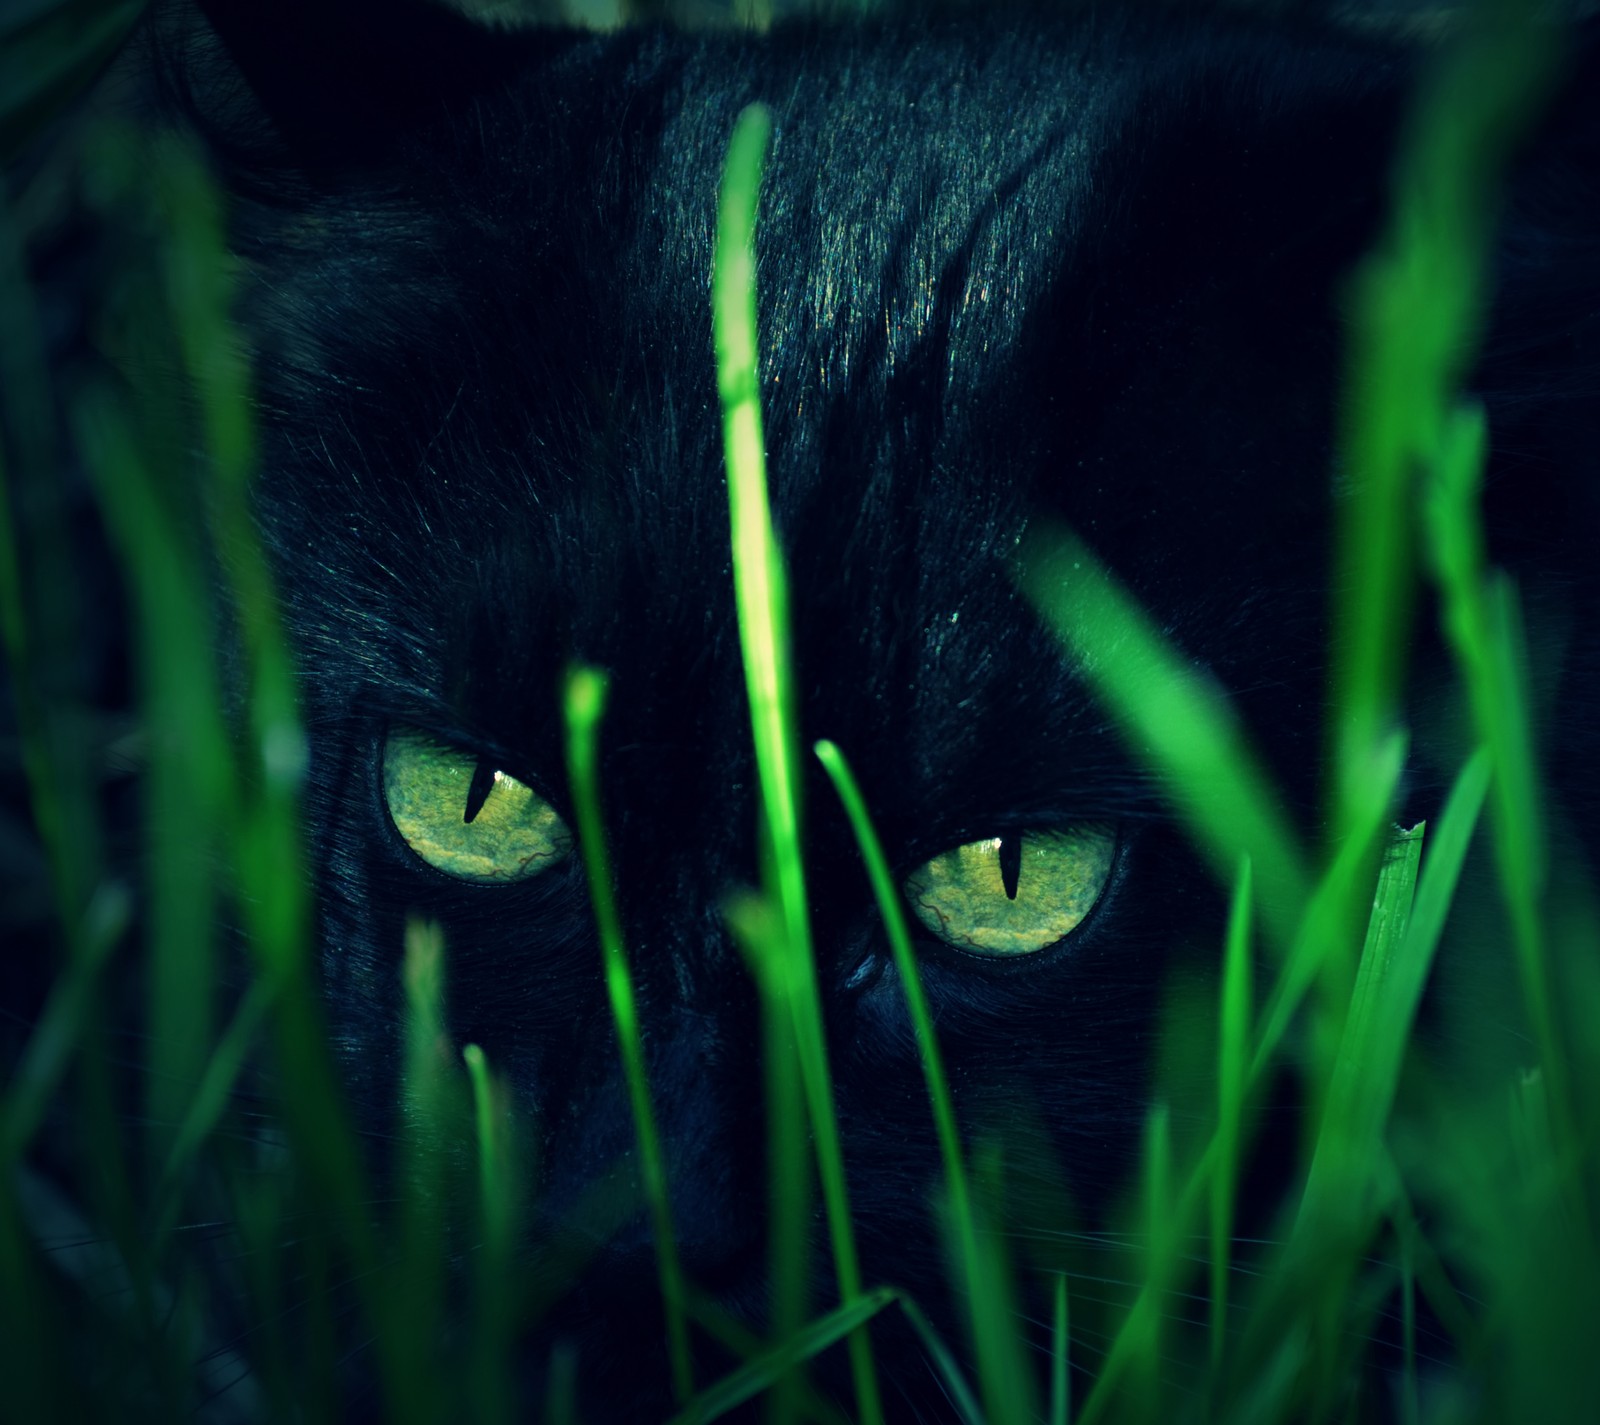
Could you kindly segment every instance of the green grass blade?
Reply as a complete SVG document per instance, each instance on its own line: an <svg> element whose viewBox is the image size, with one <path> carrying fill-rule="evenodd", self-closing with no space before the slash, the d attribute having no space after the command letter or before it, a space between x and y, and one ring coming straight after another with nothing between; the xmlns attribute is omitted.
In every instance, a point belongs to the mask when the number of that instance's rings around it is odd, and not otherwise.
<svg viewBox="0 0 1600 1425"><path fill-rule="evenodd" d="M672 1418L672 1425L704 1425L775 1385L796 1363L811 1358L855 1331L897 1298L893 1289L880 1287L862 1294L801 1329L799 1333L731 1373L701 1393L687 1408Z"/></svg>
<svg viewBox="0 0 1600 1425"><path fill-rule="evenodd" d="M402 979L405 995L405 1024L401 1090L401 1143L398 1253L389 1294L387 1326L395 1343L388 1363L391 1410L401 1421L422 1422L438 1419L442 1412L439 1352L445 1284L445 1207L448 1163L453 1147L451 1072L455 1064L443 1018L445 951L440 926L412 917L406 924Z"/></svg>
<svg viewBox="0 0 1600 1425"><path fill-rule="evenodd" d="M1337 847L1304 909L1293 943L1269 994L1257 1033L1251 1075L1255 1082L1267 1073L1308 993L1319 982L1324 990L1309 1056L1313 1077L1322 1082L1331 1072L1349 994L1348 946L1356 931L1350 913L1370 897L1373 873L1371 849L1380 844L1405 766L1407 740L1403 732L1393 732L1371 764L1369 782L1357 804L1365 818Z"/></svg>
<svg viewBox="0 0 1600 1425"><path fill-rule="evenodd" d="M206 452L211 533L226 577L245 655L250 756L241 769L245 792L237 868L258 951L280 972L303 973L310 940L310 904L300 844L298 798L308 759L293 668L270 570L248 500L256 447L249 367L232 323L232 275L236 268L227 246L220 200L196 154L181 145L169 143L157 151L156 180L169 225L162 272L173 325L199 412Z"/></svg>
<svg viewBox="0 0 1600 1425"><path fill-rule="evenodd" d="M1494 850L1501 891L1509 912L1525 1006L1563 1137L1574 1132L1572 1089L1566 1082L1567 1055L1552 997L1541 909L1546 877L1543 823L1525 692L1526 678L1514 594L1506 580L1489 574L1477 503L1487 452L1486 426L1481 408L1464 407L1455 413L1442 434L1423 505L1428 555L1442 597L1444 626L1464 682L1475 731L1488 753L1493 769L1490 798Z"/></svg>
<svg viewBox="0 0 1600 1425"><path fill-rule="evenodd" d="M1480 338L1488 300L1487 266L1504 163L1540 105L1553 66L1555 26L1534 21L1531 9L1515 0L1494 0L1471 11L1452 50L1429 74L1404 128L1393 178L1393 205L1388 235L1356 275L1340 461L1350 492L1340 503L1332 711L1335 835L1345 834L1373 757L1397 716L1398 681L1409 622L1413 529L1411 489L1415 471L1434 460L1459 386Z"/></svg>
<svg viewBox="0 0 1600 1425"><path fill-rule="evenodd" d="M1220 880L1231 885L1241 855L1252 858L1262 921L1280 951L1292 941L1310 884L1298 839L1223 696L1172 649L1083 543L1059 526L1034 529L1023 542L1019 574L1020 587L1061 639L1074 667L1114 713L1133 751L1158 774Z"/></svg>
<svg viewBox="0 0 1600 1425"><path fill-rule="evenodd" d="M83 390L75 416L78 438L133 595L145 717L150 749L147 777L148 995L151 1048L149 1114L156 1136L157 1161L165 1161L173 1148L173 1136L205 1071L212 1045L217 862L238 814L238 795L214 653L215 635L208 582L169 492L163 491L125 407L106 386Z"/></svg>
<svg viewBox="0 0 1600 1425"><path fill-rule="evenodd" d="M1062 1271L1057 1277L1054 1297L1052 1323L1051 1380L1049 1418L1050 1425L1068 1425L1071 1415L1070 1317L1067 1274Z"/></svg>
<svg viewBox="0 0 1600 1425"><path fill-rule="evenodd" d="M461 1053L469 1076L478 1149L479 1240L476 1255L476 1301L471 1337L472 1360L467 1385L478 1425L510 1425L516 1414L512 1364L514 1343L514 1260L518 1174L512 1151L510 1101L506 1087L492 1075L485 1055L478 1044L467 1044Z"/></svg>
<svg viewBox="0 0 1600 1425"><path fill-rule="evenodd" d="M1313 1230L1353 1242L1365 1236L1376 1216L1369 1177L1392 1096L1411 1023L1431 959L1431 944L1409 963L1401 957L1402 948L1416 952L1419 944L1407 937L1425 828L1420 825L1396 833L1380 868L1367 934L1301 1207L1299 1231Z"/></svg>
<svg viewBox="0 0 1600 1425"><path fill-rule="evenodd" d="M15 496L22 488L51 489L58 483L58 460L37 304L27 284L23 246L4 188L0 183L0 629L31 812L50 876L55 909L70 958L82 953L80 920L98 872L98 835L84 752L61 735L67 718L45 698L40 654L75 637L74 628L60 613L72 590L60 521L35 518L19 529Z"/></svg>
<svg viewBox="0 0 1600 1425"><path fill-rule="evenodd" d="M963 1425L985 1425L984 1415L972 1390L947 1343L942 1339L918 1304L905 1292L896 1292L896 1299L922 1344Z"/></svg>
<svg viewBox="0 0 1600 1425"><path fill-rule="evenodd" d="M713 323L728 483L736 604L760 786L767 870L784 923L785 968L781 982L791 1010L841 1299L847 1305L860 1295L861 1283L813 960L801 852L796 716L789 660L786 579L771 520L767 491L759 391L754 242L758 195L772 121L765 108L753 104L741 114L730 142L719 198L713 273ZM864 1330L852 1335L849 1345L858 1408L865 1425L873 1425L882 1415L868 1337Z"/></svg>
<svg viewBox="0 0 1600 1425"><path fill-rule="evenodd" d="M757 984L761 1003L768 1172L770 1195L769 1252L773 1297L772 1330L780 1341L801 1330L805 1322L812 1167L809 1137L806 1131L806 1104L793 1017L781 979L787 955L782 917L770 898L750 893L729 898L723 914ZM796 1372L781 1377L772 1406L775 1420L791 1419L805 1384Z"/></svg>
<svg viewBox="0 0 1600 1425"><path fill-rule="evenodd" d="M978 1247L973 1221L971 1192L954 1107L936 1035L911 941L901 898L857 782L841 750L829 740L816 742L814 751L830 777L844 807L865 865L904 991L919 1050L943 1163L946 1190L965 1272L970 1280L974 1273Z"/></svg>
<svg viewBox="0 0 1600 1425"><path fill-rule="evenodd" d="M270 1011L276 990L272 982L259 978L250 985L222 1036L216 1043L189 1108L179 1126L162 1173L169 1215L178 1207L178 1188L204 1143L225 1113L240 1074ZM171 1224L168 1216L160 1230L163 1234Z"/></svg>
<svg viewBox="0 0 1600 1425"><path fill-rule="evenodd" d="M1003 1263L997 1259L1005 1235L997 1232L981 1240L976 1229L972 1195L952 1098L898 891L857 782L839 747L824 739L813 747L843 803L865 865L904 991L918 1047L940 1147L957 1273L966 1290L970 1331L986 1396L991 1420L1000 1421L1019 1415L1018 1405L1001 1403L1021 1388L1009 1333L1017 1312ZM999 1381L1013 1383L1002 1393L994 1387Z"/></svg>
<svg viewBox="0 0 1600 1425"><path fill-rule="evenodd" d="M80 951L55 982L7 1084L0 1130L0 1170L8 1175L23 1156L83 1038L104 967L129 925L132 907L126 892L108 886L92 901L85 917Z"/></svg>
<svg viewBox="0 0 1600 1425"><path fill-rule="evenodd" d="M1243 1120L1249 1075L1252 1003L1251 926L1252 866L1247 858L1241 860L1230 909L1220 992L1218 1047L1218 1087L1216 1168L1211 1179L1210 1309L1211 1325L1211 1367L1216 1372L1223 1358L1228 1328L1229 1281L1234 1199L1242 1150Z"/></svg>
<svg viewBox="0 0 1600 1425"><path fill-rule="evenodd" d="M115 54L145 7L144 0L51 0L47 4L24 7L14 4L7 7L12 13L0 21L0 162L11 163L53 118L86 89Z"/></svg>
<svg viewBox="0 0 1600 1425"><path fill-rule="evenodd" d="M632 984L610 872L598 788L598 731L608 689L604 675L591 668L577 667L568 671L564 700L567 734L567 770L578 822L578 833L604 959L606 982L638 1140L645 1192L652 1218L675 1397L686 1401L693 1389L688 1337L684 1311L684 1280L671 1221L665 1165L649 1095L648 1076Z"/></svg>
<svg viewBox="0 0 1600 1425"><path fill-rule="evenodd" d="M1175 1190L1169 1114L1164 1105L1156 1104L1147 1115L1143 1164L1143 1198L1142 1229L1145 1243L1139 1293L1120 1324L1079 1417L1078 1425L1091 1425L1104 1418L1142 1420L1159 1419L1162 1351L1171 1293L1178 1285L1184 1262L1181 1246L1188 1238L1197 1198L1193 1179L1183 1201Z"/></svg>

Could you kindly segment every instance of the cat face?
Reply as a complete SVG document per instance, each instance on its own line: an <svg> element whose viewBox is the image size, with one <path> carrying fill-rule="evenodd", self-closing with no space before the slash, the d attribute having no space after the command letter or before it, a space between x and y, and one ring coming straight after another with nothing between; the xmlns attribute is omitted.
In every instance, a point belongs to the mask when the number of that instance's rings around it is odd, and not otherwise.
<svg viewBox="0 0 1600 1425"><path fill-rule="evenodd" d="M575 660L611 676L599 771L604 816L684 1270L740 1320L765 1320L767 1167L760 1005L723 913L730 894L758 881L756 784L734 604L708 296L717 175L736 114L760 98L776 120L757 233L761 385L774 516L789 571L801 742L829 737L851 759L906 900L920 968L966 1134L1003 1144L1014 1176L1064 1221L1098 1222L1127 1176L1148 1098L1165 976L1215 958L1223 903L1150 778L1015 585L1018 541L1041 520L1064 520L1106 560L1179 648L1225 685L1303 819L1314 807L1327 624L1326 570L1343 277L1377 230L1404 66L1376 49L1199 23L780 30L764 40L664 33L485 35L403 10L369 73L308 85L317 46L286 60L221 12L218 24L275 128L212 130L233 208L265 423L260 501L303 674L322 969L335 1044L360 1114L378 1131L395 1120L406 918L434 919L445 936L447 1029L504 1074L531 1138L527 1253L578 1240L586 1264L528 1344L531 1390L556 1337L575 1344L585 1419L645 1419L669 1409L651 1233L637 1190L633 1127L562 761L561 678ZM866 1278L905 1287L944 1324L956 1320L930 1199L940 1160L905 998L844 813L815 766L803 786L807 884L836 1107ZM941 1396L911 1337L884 1328L892 1414L941 1419ZM1044 1228L1020 1232L1020 1258L1048 1268L1060 1249ZM812 1246L817 1282L830 1271L820 1217Z"/></svg>

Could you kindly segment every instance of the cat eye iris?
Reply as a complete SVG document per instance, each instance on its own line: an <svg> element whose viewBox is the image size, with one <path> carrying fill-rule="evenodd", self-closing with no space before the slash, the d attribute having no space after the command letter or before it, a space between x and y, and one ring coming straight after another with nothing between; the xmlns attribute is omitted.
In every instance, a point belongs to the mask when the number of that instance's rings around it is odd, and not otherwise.
<svg viewBox="0 0 1600 1425"><path fill-rule="evenodd" d="M1113 862L1116 840L1111 828L1085 825L1067 830L1034 830L970 842L933 857L907 878L902 889L913 911L926 929L951 946L983 956L1002 957L1030 954L1061 941L1084 920L1105 888Z"/></svg>
<svg viewBox="0 0 1600 1425"><path fill-rule="evenodd" d="M412 851L427 863L451 876L474 882L522 881L552 866L572 851L573 835L555 809L527 785L471 753L454 748L411 728L392 728L385 740L382 773L384 795L391 821Z"/></svg>

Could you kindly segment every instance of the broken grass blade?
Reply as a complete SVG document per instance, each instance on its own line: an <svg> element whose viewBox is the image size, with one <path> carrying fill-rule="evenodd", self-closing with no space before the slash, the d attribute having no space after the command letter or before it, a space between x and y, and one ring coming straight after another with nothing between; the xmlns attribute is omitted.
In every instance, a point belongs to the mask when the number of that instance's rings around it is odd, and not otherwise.
<svg viewBox="0 0 1600 1425"><path fill-rule="evenodd" d="M1424 833L1422 824L1394 833L1380 868L1352 998L1334 1063L1296 1231L1332 1234L1336 1240L1364 1241L1377 1206L1371 1194L1371 1172L1416 1003L1409 990L1419 996L1427 967L1405 967L1399 953L1405 948ZM1385 1002L1396 994L1406 1001L1393 1009ZM1378 1031L1396 1036L1395 1042L1379 1042Z"/></svg>

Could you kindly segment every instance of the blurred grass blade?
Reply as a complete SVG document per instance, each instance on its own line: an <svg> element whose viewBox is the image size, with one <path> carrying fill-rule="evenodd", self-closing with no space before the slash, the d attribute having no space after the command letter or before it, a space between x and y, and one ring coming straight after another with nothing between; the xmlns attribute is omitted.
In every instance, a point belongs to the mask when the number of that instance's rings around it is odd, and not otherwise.
<svg viewBox="0 0 1600 1425"><path fill-rule="evenodd" d="M83 1038L105 964L127 928L132 914L129 896L118 887L108 886L89 905L81 938L81 951L58 977L6 1085L3 1117L0 1121L0 1172L8 1176L22 1157L43 1120L49 1104Z"/></svg>
<svg viewBox="0 0 1600 1425"><path fill-rule="evenodd" d="M687 1400L693 1388L687 1329L684 1314L684 1282L671 1221L665 1165L649 1095L649 1082L634 995L610 873L598 788L598 731L608 687L604 675L592 668L576 667L568 671L564 700L567 734L567 771L578 822L578 834L604 959L605 977L638 1140L645 1191L651 1214L667 1330L674 1391L679 1402Z"/></svg>
<svg viewBox="0 0 1600 1425"><path fill-rule="evenodd" d="M395 1338L387 1386L392 1413L403 1421L420 1423L441 1418L444 1403L440 1393L441 1362L436 1345L442 1338L445 1291L445 1208L448 1187L447 1164L456 1154L452 1072L456 1064L444 1023L445 948L440 926L411 916L406 923L402 977L405 994L404 1056L401 1083L401 1146L398 1251L386 1325Z"/></svg>
<svg viewBox="0 0 1600 1425"><path fill-rule="evenodd" d="M251 756L241 768L244 790L237 870L259 953L279 971L302 973L309 941L310 910L300 844L298 797L308 761L294 673L272 576L248 500L256 448L249 367L232 321L234 261L227 247L219 196L195 153L184 145L172 141L158 147L155 178L169 226L162 271L174 329L198 408L207 457L206 511L244 649Z"/></svg>
<svg viewBox="0 0 1600 1425"><path fill-rule="evenodd" d="M467 1044L461 1054L469 1074L478 1151L479 1223L481 1237L477 1249L475 1314L471 1334L472 1357L467 1384L477 1425L509 1425L516 1418L514 1372L514 1259L516 1225L517 1173L512 1151L510 1097L506 1086L493 1075L480 1045Z"/></svg>
<svg viewBox="0 0 1600 1425"><path fill-rule="evenodd" d="M974 1216L979 1229L977 1244L971 1252L951 1251L951 1257L971 1274L956 1281L967 1295L979 1389L986 1425L1033 1425L1039 1418L1036 1370L1037 1356L1015 1326L1025 1318L1009 1263L1004 1166L999 1142L985 1142L976 1155L976 1197Z"/></svg>
<svg viewBox="0 0 1600 1425"><path fill-rule="evenodd" d="M226 1111L240 1074L271 1009L276 990L272 982L260 977L251 984L213 1050L191 1104L176 1133L162 1175L168 1199L161 1232L168 1230L169 1214L177 1210L179 1189L183 1178L200 1149Z"/></svg>
<svg viewBox="0 0 1600 1425"><path fill-rule="evenodd" d="M791 678L786 579L772 524L767 489L759 387L754 244L758 198L772 122L766 108L754 104L741 113L730 142L719 197L713 271L713 324L728 484L736 605L760 787L767 875L784 921L782 990L791 1010L841 1299L847 1305L860 1295L861 1283L813 960L801 854L797 719ZM864 1425L875 1425L882 1413L868 1338L864 1330L853 1335L849 1346L858 1410Z"/></svg>
<svg viewBox="0 0 1600 1425"><path fill-rule="evenodd" d="M1487 453L1486 423L1481 407L1462 406L1444 427L1424 494L1423 512L1429 562L1442 596L1444 626L1464 682L1475 730L1493 766L1490 799L1494 849L1502 894L1508 908L1524 1000L1542 1066L1548 1076L1553 1111L1564 1134L1575 1131L1571 1089L1566 1081L1567 1054L1552 997L1541 908L1546 876L1543 826L1525 691L1527 683L1515 597L1506 579L1489 575L1477 504Z"/></svg>
<svg viewBox="0 0 1600 1425"><path fill-rule="evenodd" d="M64 523L60 510L59 454L37 302L27 284L26 254L4 184L0 182L0 629L30 810L48 870L56 914L70 959L83 954L81 917L100 873L101 852L86 754L70 711L46 695L48 654L76 641L80 633ZM54 492L52 500L34 500L27 522L19 497L24 490Z"/></svg>
<svg viewBox="0 0 1600 1425"><path fill-rule="evenodd" d="M145 7L144 0L10 0L5 17L0 15L0 164L9 164L44 127L86 89L110 61Z"/></svg>
<svg viewBox="0 0 1600 1425"><path fill-rule="evenodd" d="M1432 68L1403 128L1392 184L1393 203L1388 234L1355 279L1339 467L1346 475L1349 493L1339 503L1341 526L1333 588L1341 593L1336 611L1330 728L1334 753L1334 837L1346 835L1372 759L1395 721L1402 655L1409 628L1413 531L1411 487L1415 472L1432 462L1481 334L1488 302L1487 268L1504 164L1539 108L1554 65L1557 29L1517 0L1495 0L1469 8L1453 45Z"/></svg>
<svg viewBox="0 0 1600 1425"><path fill-rule="evenodd" d="M238 796L214 650L216 642L210 588L170 489L163 490L122 403L106 385L82 391L75 420L77 434L135 601L135 623L149 751L146 796L148 904L146 934L148 948L149 1118L154 1127L157 1161L166 1162L174 1147L174 1135L205 1072L213 1041L216 871L238 816Z"/></svg>
<svg viewBox="0 0 1600 1425"><path fill-rule="evenodd" d="M1139 1293L1119 1325L1078 1419L1078 1425L1090 1425L1104 1418L1119 1419L1151 1420L1160 1419L1163 1344L1171 1297L1184 1261L1181 1245L1188 1237L1192 1208L1181 1201L1174 1183L1169 1109L1158 1103L1147 1114L1143 1160L1143 1205L1141 1228L1145 1241ZM1192 1182L1187 1197L1194 1197Z"/></svg>
<svg viewBox="0 0 1600 1425"><path fill-rule="evenodd" d="M1211 1177L1211 1282L1211 1365L1214 1372L1221 1366L1227 1337L1228 1294L1234 1203L1242 1154L1243 1117L1249 1080L1252 985L1251 944L1252 881L1250 860L1242 858L1235 883L1226 936L1218 1021L1218 1087L1216 1166Z"/></svg>
<svg viewBox="0 0 1600 1425"><path fill-rule="evenodd" d="M1033 529L1023 541L1018 579L1025 594L1059 636L1078 675L1085 679L1115 715L1131 748L1160 777L1220 880L1231 884L1241 855L1249 855L1254 868L1262 919L1275 945L1282 951L1292 939L1310 882L1294 831L1221 692L1173 650L1083 543L1060 526Z"/></svg>
<svg viewBox="0 0 1600 1425"><path fill-rule="evenodd" d="M1071 1374L1070 1351L1071 1339L1067 1274L1063 1271L1057 1275L1054 1295L1052 1329L1050 1411L1049 1418L1050 1425L1067 1425L1071 1417Z"/></svg>

